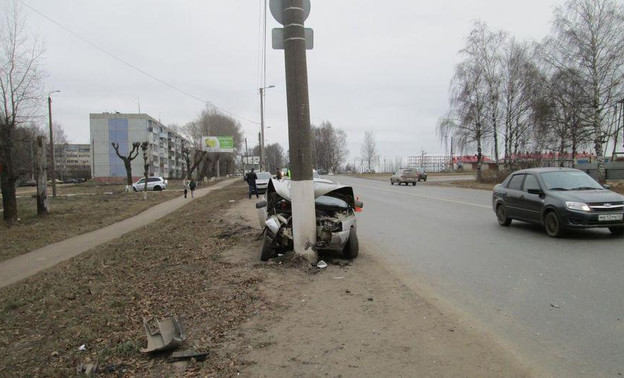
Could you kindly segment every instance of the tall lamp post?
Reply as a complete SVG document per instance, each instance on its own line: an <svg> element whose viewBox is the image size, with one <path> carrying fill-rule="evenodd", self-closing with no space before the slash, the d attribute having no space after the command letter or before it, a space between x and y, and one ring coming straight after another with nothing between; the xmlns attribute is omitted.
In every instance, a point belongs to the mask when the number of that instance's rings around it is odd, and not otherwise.
<svg viewBox="0 0 624 378"><path fill-rule="evenodd" d="M53 198L56 198L57 192L56 188L55 165L55 156L53 135L52 114L52 110L51 105L52 103L51 94L60 92L60 90L55 90L48 93L48 99L49 121L50 140L51 160L51 170L50 175L52 183L53 194Z"/></svg>
<svg viewBox="0 0 624 378"><path fill-rule="evenodd" d="M263 171L264 169L265 156L264 141L264 109L264 101L263 103L264 91L265 89L274 88L276 85L271 85L259 88L260 98L261 121L261 125L260 146L260 166Z"/></svg>

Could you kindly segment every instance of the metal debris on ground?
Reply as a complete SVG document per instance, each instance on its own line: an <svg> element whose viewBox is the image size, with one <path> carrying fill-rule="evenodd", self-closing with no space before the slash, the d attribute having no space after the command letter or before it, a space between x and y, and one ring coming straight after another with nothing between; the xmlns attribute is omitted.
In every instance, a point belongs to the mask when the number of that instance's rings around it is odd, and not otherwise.
<svg viewBox="0 0 624 378"><path fill-rule="evenodd" d="M317 267L321 269L326 268L328 266L327 263L322 260L321 260L317 263Z"/></svg>
<svg viewBox="0 0 624 378"><path fill-rule="evenodd" d="M170 362L174 362L193 359L196 361L201 361L205 360L208 355L208 353L199 352L191 348L186 350L178 351L174 351L171 355L167 361Z"/></svg>
<svg viewBox="0 0 624 378"><path fill-rule="evenodd" d="M145 319L144 318L143 323L147 336L148 343L147 348L141 349L141 352L148 353L167 350L177 348L186 338L181 322L181 319L174 316L161 321L155 318Z"/></svg>

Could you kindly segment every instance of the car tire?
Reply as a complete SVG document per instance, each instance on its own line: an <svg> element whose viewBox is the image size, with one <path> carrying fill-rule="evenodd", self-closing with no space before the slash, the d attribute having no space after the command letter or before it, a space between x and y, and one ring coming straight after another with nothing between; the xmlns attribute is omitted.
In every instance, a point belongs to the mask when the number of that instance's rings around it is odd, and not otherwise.
<svg viewBox="0 0 624 378"><path fill-rule="evenodd" d="M263 245L261 251L260 260L263 261L267 261L274 255L275 251L272 245L271 246L271 241L268 236L265 236L264 239Z"/></svg>
<svg viewBox="0 0 624 378"><path fill-rule="evenodd" d="M423 181L426 182L427 180L426 176L424 179L423 177Z"/></svg>
<svg viewBox="0 0 624 378"><path fill-rule="evenodd" d="M415 182L413 182L413 186L416 186L417 183Z"/></svg>
<svg viewBox="0 0 624 378"><path fill-rule="evenodd" d="M548 236L556 238L556 237L560 237L563 233L563 228L561 227L561 223L559 217L554 211L550 211L545 215L544 220L544 227Z"/></svg>
<svg viewBox="0 0 624 378"><path fill-rule="evenodd" d="M496 215L499 225L504 226L506 227L510 225L512 221L513 220L507 217L507 213L505 207L501 204L497 206L496 211Z"/></svg>
<svg viewBox="0 0 624 378"><path fill-rule="evenodd" d="M353 259L357 257L359 253L359 244L357 236L356 229L352 227L349 234L349 238L343 250L343 256L347 259Z"/></svg>
<svg viewBox="0 0 624 378"><path fill-rule="evenodd" d="M394 185L394 182L391 180L390 179L391 186Z"/></svg>
<svg viewBox="0 0 624 378"><path fill-rule="evenodd" d="M153 189L153 191L162 191L162 188L159 186L155 186Z"/></svg>
<svg viewBox="0 0 624 378"><path fill-rule="evenodd" d="M612 234L616 236L620 236L624 235L624 227L609 227L609 230Z"/></svg>

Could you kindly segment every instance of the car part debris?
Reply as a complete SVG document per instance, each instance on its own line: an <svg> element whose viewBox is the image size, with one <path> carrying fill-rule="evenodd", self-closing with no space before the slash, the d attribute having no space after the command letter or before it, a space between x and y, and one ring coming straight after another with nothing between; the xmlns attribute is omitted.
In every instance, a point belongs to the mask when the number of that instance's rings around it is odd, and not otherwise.
<svg viewBox="0 0 624 378"><path fill-rule="evenodd" d="M140 351L144 353L148 353L173 349L182 344L186 338L180 319L174 316L166 319L164 321L160 321L154 317L149 319L143 319L143 324L147 335L148 347Z"/></svg>
<svg viewBox="0 0 624 378"><path fill-rule="evenodd" d="M205 360L209 353L204 353L196 351L196 350L191 348L186 350L178 351L174 351L169 358L167 362L175 362L185 360L195 359L197 361L201 361Z"/></svg>
<svg viewBox="0 0 624 378"><path fill-rule="evenodd" d="M317 267L321 269L323 269L327 267L328 265L327 263L322 260L321 260L317 263Z"/></svg>

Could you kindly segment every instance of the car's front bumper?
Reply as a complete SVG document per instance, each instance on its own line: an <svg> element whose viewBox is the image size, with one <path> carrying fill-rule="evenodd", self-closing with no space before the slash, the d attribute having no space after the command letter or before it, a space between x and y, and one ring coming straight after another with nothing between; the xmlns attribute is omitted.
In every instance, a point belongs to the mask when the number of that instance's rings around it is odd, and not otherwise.
<svg viewBox="0 0 624 378"><path fill-rule="evenodd" d="M596 228L619 227L624 227L624 212L620 211L610 212L589 212L567 211L562 215L562 222L565 228ZM616 218L614 219L608 219L610 218Z"/></svg>

